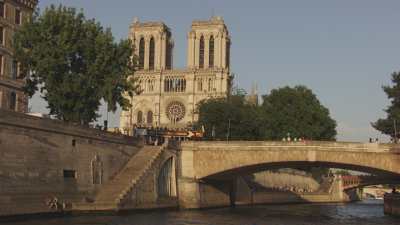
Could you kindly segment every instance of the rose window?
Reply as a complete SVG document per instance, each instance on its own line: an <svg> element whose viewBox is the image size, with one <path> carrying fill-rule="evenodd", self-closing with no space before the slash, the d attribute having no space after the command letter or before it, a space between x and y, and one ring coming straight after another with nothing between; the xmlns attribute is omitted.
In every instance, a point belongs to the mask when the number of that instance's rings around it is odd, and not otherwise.
<svg viewBox="0 0 400 225"><path fill-rule="evenodd" d="M184 105L180 102L174 101L175 102L171 102L167 107L166 112L168 119L174 123L175 123L183 119L185 115L185 109Z"/></svg>

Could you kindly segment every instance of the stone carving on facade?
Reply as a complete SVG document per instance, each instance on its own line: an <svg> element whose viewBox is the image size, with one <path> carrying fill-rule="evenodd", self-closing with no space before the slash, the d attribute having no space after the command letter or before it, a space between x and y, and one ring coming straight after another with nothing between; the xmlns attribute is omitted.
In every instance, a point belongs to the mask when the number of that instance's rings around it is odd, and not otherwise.
<svg viewBox="0 0 400 225"><path fill-rule="evenodd" d="M185 107L182 103L177 101L174 101L168 104L166 111L167 117L169 118L171 122L175 123L180 121L181 120L182 120L185 115Z"/></svg>
<svg viewBox="0 0 400 225"><path fill-rule="evenodd" d="M103 178L103 163L100 157L101 156L95 155L94 159L91 161L92 175L92 183L95 184L102 184Z"/></svg>

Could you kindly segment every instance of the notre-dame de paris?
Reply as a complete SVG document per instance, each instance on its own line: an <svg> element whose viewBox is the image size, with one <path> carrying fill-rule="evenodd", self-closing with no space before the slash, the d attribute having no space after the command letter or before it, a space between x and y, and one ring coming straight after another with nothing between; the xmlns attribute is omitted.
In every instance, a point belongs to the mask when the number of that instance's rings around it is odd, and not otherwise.
<svg viewBox="0 0 400 225"><path fill-rule="evenodd" d="M138 70L134 73L142 93L131 97L132 107L128 110L122 111L120 119L120 129L129 130L135 126L146 127L184 128L198 120L197 105L200 101L209 98L226 97L230 90L231 77L230 72L230 50L231 42L228 30L222 18L217 16L205 21L197 20L193 21L187 36L188 43L187 50L187 67L183 69L173 69L173 52L174 44L170 28L161 22L140 22L136 18L131 25L129 37L135 45L135 54L138 58Z"/></svg>

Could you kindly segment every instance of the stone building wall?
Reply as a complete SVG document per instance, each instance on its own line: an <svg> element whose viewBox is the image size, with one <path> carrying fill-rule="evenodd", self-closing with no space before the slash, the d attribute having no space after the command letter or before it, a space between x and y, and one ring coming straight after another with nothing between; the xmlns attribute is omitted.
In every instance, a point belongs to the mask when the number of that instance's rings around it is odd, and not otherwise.
<svg viewBox="0 0 400 225"><path fill-rule="evenodd" d="M385 194L384 199L384 213L390 215L396 216L400 216L400 194L394 194L388 193L390 194Z"/></svg>
<svg viewBox="0 0 400 225"><path fill-rule="evenodd" d="M23 77L18 64L13 57L13 51L12 42L14 33L21 25L29 20L35 7L37 4L37 0L2 0L0 3L0 108L6 109L19 112L27 112L28 99L21 89L24 83Z"/></svg>
<svg viewBox="0 0 400 225"><path fill-rule="evenodd" d="M46 200L55 197L64 202L81 201L85 197L93 196L102 184L118 173L132 156L139 151L141 147L135 139L119 135L115 135L101 131L67 124L57 121L29 116L0 109L0 215L45 212L52 211L46 205Z"/></svg>

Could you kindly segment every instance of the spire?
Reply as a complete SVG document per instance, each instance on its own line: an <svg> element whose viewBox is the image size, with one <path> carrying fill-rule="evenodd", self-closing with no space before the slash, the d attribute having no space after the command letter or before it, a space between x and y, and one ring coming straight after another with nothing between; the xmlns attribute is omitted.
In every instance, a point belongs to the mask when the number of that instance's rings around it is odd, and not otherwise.
<svg viewBox="0 0 400 225"><path fill-rule="evenodd" d="M139 18L138 17L134 17L132 21L133 25L134 24L139 22Z"/></svg>
<svg viewBox="0 0 400 225"><path fill-rule="evenodd" d="M258 85L254 80L251 88L251 95L257 95L258 93Z"/></svg>

